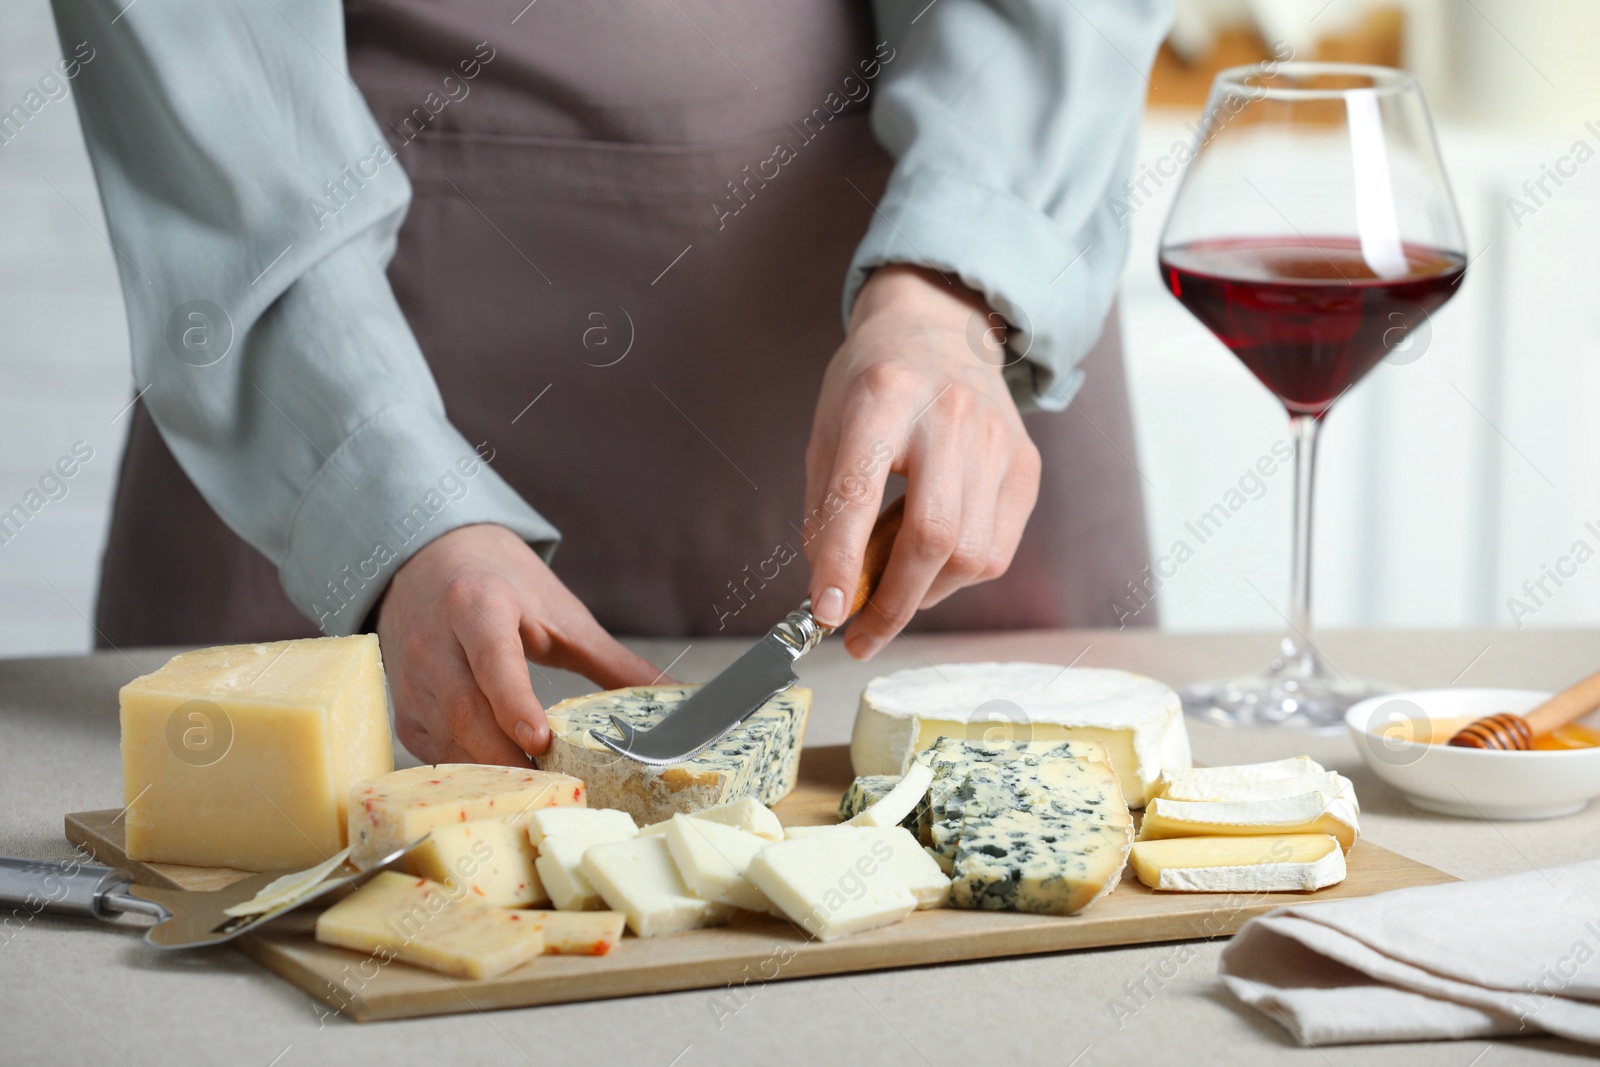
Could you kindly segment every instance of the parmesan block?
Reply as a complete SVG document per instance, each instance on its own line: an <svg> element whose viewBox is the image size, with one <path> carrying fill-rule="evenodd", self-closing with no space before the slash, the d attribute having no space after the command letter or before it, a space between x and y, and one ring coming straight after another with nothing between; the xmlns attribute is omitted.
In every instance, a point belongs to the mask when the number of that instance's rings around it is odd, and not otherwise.
<svg viewBox="0 0 1600 1067"><path fill-rule="evenodd" d="M1140 840L1159 840L1176 837L1251 836L1306 834L1325 834L1336 838L1344 852L1349 851L1359 833L1357 810L1348 799L1318 791L1295 796L1259 800L1207 802L1158 799L1151 802L1145 813L1140 833Z"/></svg>
<svg viewBox="0 0 1600 1067"><path fill-rule="evenodd" d="M535 866L552 902L561 911L599 910L603 903L599 894L581 869L582 859L591 846L633 839L638 832L633 820L627 813L610 809L554 809L534 813L529 817L528 834L539 850Z"/></svg>
<svg viewBox="0 0 1600 1067"><path fill-rule="evenodd" d="M891 775L872 775L856 777L841 797L838 809L838 817L841 822L847 822L868 808L890 792L900 780L902 776L898 774Z"/></svg>
<svg viewBox="0 0 1600 1067"><path fill-rule="evenodd" d="M854 825L866 827L893 827L902 825L923 804L935 774L928 763L918 760L913 763L893 789L849 821Z"/></svg>
<svg viewBox="0 0 1600 1067"><path fill-rule="evenodd" d="M585 783L565 775L530 769L472 764L443 764L398 770L358 784L352 793L349 817L349 833L353 863L364 868L395 849L409 845L436 827L484 819L509 820L522 827L532 811L551 806L585 806Z"/></svg>
<svg viewBox="0 0 1600 1067"><path fill-rule="evenodd" d="M810 690L795 687L777 695L743 723L686 762L664 766L646 765L615 754L590 735L595 728L616 735L610 719L614 715L640 729L655 725L699 687L676 685L621 689L565 700L550 708L547 714L552 733L550 750L538 760L542 768L576 776L588 784L592 806L625 810L643 825L661 822L680 812L686 814L750 797L770 807L794 788L811 701Z"/></svg>
<svg viewBox="0 0 1600 1067"><path fill-rule="evenodd" d="M771 841L721 823L704 821L696 816L677 815L670 820L663 835L674 863L684 883L693 894L706 900L756 912L767 912L770 908L769 902L747 877L746 871L753 857Z"/></svg>
<svg viewBox="0 0 1600 1067"><path fill-rule="evenodd" d="M950 903L954 907L1064 915L1080 912L1117 886L1133 839L1133 824L1113 770L1106 762L1056 758L1033 767L1018 762L975 766L961 788L962 817L953 868Z"/></svg>
<svg viewBox="0 0 1600 1067"><path fill-rule="evenodd" d="M410 868L416 875L465 891L483 903L506 907L526 907L549 900L534 866L535 853L522 826L511 820L482 819L438 826L429 831L427 838L406 856Z"/></svg>
<svg viewBox="0 0 1600 1067"><path fill-rule="evenodd" d="M582 871L611 909L625 913L628 927L639 937L657 936L723 924L734 911L730 906L701 899L693 895L680 876L671 855L664 835L655 835L591 847L583 856Z"/></svg>
<svg viewBox="0 0 1600 1067"><path fill-rule="evenodd" d="M1336 839L1324 834L1247 837L1189 837L1136 841L1130 854L1130 866L1141 882L1153 889L1192 892L1242 892L1313 891L1342 881L1346 873L1344 853Z"/></svg>
<svg viewBox="0 0 1600 1067"><path fill-rule="evenodd" d="M625 925L625 916L618 912L606 911L585 911L581 912L537 910L523 912L524 917L543 935L545 955L606 955L622 936Z"/></svg>
<svg viewBox="0 0 1600 1067"><path fill-rule="evenodd" d="M347 807L353 784L393 769L384 675L376 636L362 635L211 648L178 654L154 672L131 681L119 691L127 856L132 860L261 871L310 867L346 847Z"/></svg>
<svg viewBox="0 0 1600 1067"><path fill-rule="evenodd" d="M523 912L481 904L437 882L384 870L346 898L324 911L316 921L316 941L373 955L381 963L394 959L462 979L493 978L542 953L544 941L537 924Z"/></svg>
<svg viewBox="0 0 1600 1067"><path fill-rule="evenodd" d="M856 775L904 774L914 758L941 737L989 741L1094 741L1104 745L1128 803L1139 808L1152 796L1162 771L1190 767L1190 750L1179 698L1171 688L1155 680L1119 670L1062 668L1056 665L1024 663L962 663L907 669L873 680L863 692L851 742L852 761Z"/></svg>
<svg viewBox="0 0 1600 1067"><path fill-rule="evenodd" d="M778 818L770 809L753 798L747 798L701 810L693 814L695 818L725 824L771 841L780 841L784 839L784 830Z"/></svg>
<svg viewBox="0 0 1600 1067"><path fill-rule="evenodd" d="M900 921L917 908L919 902L889 866L895 850L885 842L874 841L855 827L839 827L769 845L753 857L747 872L751 880L785 916L821 942Z"/></svg>

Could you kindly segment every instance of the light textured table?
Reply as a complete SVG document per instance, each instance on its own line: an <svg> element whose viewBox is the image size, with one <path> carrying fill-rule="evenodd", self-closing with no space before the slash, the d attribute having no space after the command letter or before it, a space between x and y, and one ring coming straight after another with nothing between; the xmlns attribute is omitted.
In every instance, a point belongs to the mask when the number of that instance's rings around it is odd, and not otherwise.
<svg viewBox="0 0 1600 1067"><path fill-rule="evenodd" d="M1594 1055L1595 1049L1551 1039L1301 1049L1274 1024L1238 1006L1214 978L1220 943L1134 947L749 986L736 1013L712 1010L714 991L388 1023L356 1024L324 1015L322 1006L231 950L169 956L145 948L132 921L118 927L41 917L0 932L0 1063L228 1064L234 1067L416 1062L590 1065L950 1064L1326 1064L1482 1065ZM61 819L66 812L121 806L115 689L164 661L165 652L151 650L68 659L0 661L0 854L66 858ZM1215 765L1308 752L1354 778L1363 806L1363 831L1374 841L1463 878L1480 878L1600 856L1600 805L1559 821L1492 824L1415 812L1363 769L1348 738L1218 729L1191 724L1196 759ZM828 644L804 661L802 676L818 695L809 739L814 745L846 742L860 688L875 674L932 661L1009 659L1124 667L1176 683L1259 667L1271 653L1272 638L1076 631L901 639L870 664L857 664ZM1595 670L1600 634L1592 631L1331 633L1319 641L1336 666L1415 688L1454 684L1554 688ZM704 678L735 655L739 642L696 640L672 669L678 678ZM534 680L541 697L551 699L588 690L579 679L548 671ZM636 641L632 646L662 665L683 652L688 642Z"/></svg>

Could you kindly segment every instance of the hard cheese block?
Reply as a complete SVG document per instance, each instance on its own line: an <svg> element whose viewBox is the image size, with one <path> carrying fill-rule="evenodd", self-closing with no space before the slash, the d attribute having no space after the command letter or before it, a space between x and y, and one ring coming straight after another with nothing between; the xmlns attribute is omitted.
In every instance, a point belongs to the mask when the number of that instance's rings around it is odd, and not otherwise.
<svg viewBox="0 0 1600 1067"><path fill-rule="evenodd" d="M614 843L592 846L583 856L582 871L611 909L625 913L628 926L640 937L659 936L725 923L734 910L730 906L696 898L678 873L663 835L650 835Z"/></svg>
<svg viewBox="0 0 1600 1067"><path fill-rule="evenodd" d="M411 869L422 877L465 890L483 903L507 907L526 907L549 900L534 865L535 853L522 826L513 820L483 819L436 826L429 833L427 839L406 857Z"/></svg>
<svg viewBox="0 0 1600 1067"><path fill-rule="evenodd" d="M385 870L345 899L321 913L316 924L316 939L322 943L372 954L380 964L395 959L457 978L478 979L499 976L542 952L544 941L540 928L525 912L483 905L446 886L417 877Z"/></svg>
<svg viewBox="0 0 1600 1067"><path fill-rule="evenodd" d="M1313 891L1342 881L1346 873L1344 853L1335 837L1321 834L1246 837L1187 837L1135 842L1130 855L1130 866L1142 883L1156 890L1199 892L1242 892Z"/></svg>
<svg viewBox="0 0 1600 1067"><path fill-rule="evenodd" d="M127 853L130 859L261 871L308 867L340 851L346 845L347 809L352 784L389 771L393 765L383 670L376 636L364 635L209 648L177 655L156 671L126 684L120 692L120 707Z"/></svg>
<svg viewBox="0 0 1600 1067"><path fill-rule="evenodd" d="M588 783L592 806L622 809L642 824L660 823L677 813L691 814L699 810L749 797L771 806L794 788L811 700L811 691L795 687L775 696L743 723L691 759L667 766L650 766L618 756L590 736L593 729L615 734L610 718L614 715L641 729L654 725L698 689L697 685L639 687L602 692L560 702L547 712L552 734L550 750L538 760L541 767L575 776Z"/></svg>
<svg viewBox="0 0 1600 1067"><path fill-rule="evenodd" d="M916 754L926 750L941 736L979 740L1096 741L1104 745L1128 803L1139 808L1152 795L1162 770L1190 767L1190 751L1179 698L1171 688L1153 679L1118 670L1065 668L1056 665L1023 663L966 663L907 669L873 680L864 690L855 724L851 748L854 770L857 775L902 774Z"/></svg>
<svg viewBox="0 0 1600 1067"><path fill-rule="evenodd" d="M872 839L855 827L840 827L766 846L752 859L747 871L749 878L784 915L822 942L900 921L917 908L918 901L890 867L894 852L892 846Z"/></svg>
<svg viewBox="0 0 1600 1067"><path fill-rule="evenodd" d="M1058 758L1032 767L1018 762L975 766L961 788L962 815L949 900L956 907L1063 915L1076 914L1116 887L1133 839L1133 824L1113 770L1107 763Z"/></svg>
<svg viewBox="0 0 1600 1067"><path fill-rule="evenodd" d="M358 784L351 794L349 835L354 863L365 868L395 849L408 846L436 827L484 819L509 820L522 827L531 813L545 807L585 806L586 792L583 782L565 775L531 769L471 764L443 764L398 770Z"/></svg>

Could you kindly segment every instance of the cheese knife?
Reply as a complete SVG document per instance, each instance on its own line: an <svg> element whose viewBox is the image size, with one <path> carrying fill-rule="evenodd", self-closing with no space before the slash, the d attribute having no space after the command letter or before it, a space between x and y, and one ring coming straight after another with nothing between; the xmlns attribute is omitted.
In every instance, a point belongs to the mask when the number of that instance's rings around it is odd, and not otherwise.
<svg viewBox="0 0 1600 1067"><path fill-rule="evenodd" d="M664 766L691 758L749 717L771 698L796 684L793 664L833 631L814 618L809 597L716 677L653 726L640 730L615 714L611 718L618 737L597 729L590 734L611 751L637 762ZM858 613L877 589L903 518L904 498L892 503L877 519L866 547L862 569L846 618Z"/></svg>
<svg viewBox="0 0 1600 1067"><path fill-rule="evenodd" d="M277 878L296 872L278 871L249 875L218 890L196 891L136 885L129 871L74 860L54 861L0 856L0 906L13 906L12 917L43 913L111 921L123 913L141 913L157 920L143 935L147 944L164 949L198 948L225 943L340 888L357 886L398 861L421 840L382 857L377 863L350 873L347 865L303 895L259 914L228 916L224 910L250 900Z"/></svg>

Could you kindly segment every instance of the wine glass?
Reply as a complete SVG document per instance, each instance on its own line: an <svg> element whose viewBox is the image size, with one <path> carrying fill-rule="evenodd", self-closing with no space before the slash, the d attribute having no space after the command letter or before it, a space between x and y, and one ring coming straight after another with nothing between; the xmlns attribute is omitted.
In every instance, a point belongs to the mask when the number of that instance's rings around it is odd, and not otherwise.
<svg viewBox="0 0 1600 1067"><path fill-rule="evenodd" d="M1387 689L1327 668L1311 639L1311 544L1315 451L1321 422L1333 403L1387 355L1406 348L1413 332L1456 291L1466 269L1464 237L1420 87L1411 75L1389 68L1349 64L1271 62L1222 71L1211 89L1198 141L1162 235L1159 260L1163 281L1175 297L1243 362L1288 410L1295 449L1294 539L1289 627L1266 673L1196 685L1182 693L1187 712L1217 724L1337 727L1350 705Z"/></svg>

